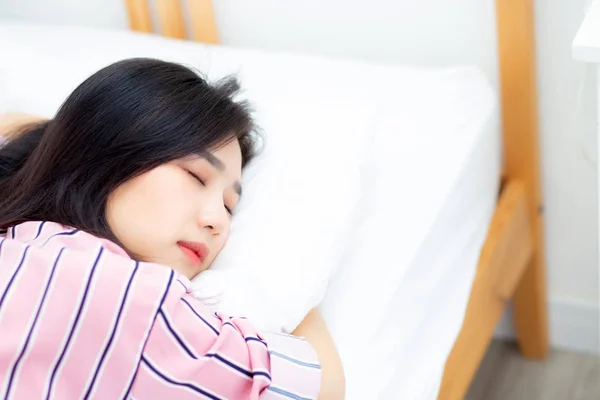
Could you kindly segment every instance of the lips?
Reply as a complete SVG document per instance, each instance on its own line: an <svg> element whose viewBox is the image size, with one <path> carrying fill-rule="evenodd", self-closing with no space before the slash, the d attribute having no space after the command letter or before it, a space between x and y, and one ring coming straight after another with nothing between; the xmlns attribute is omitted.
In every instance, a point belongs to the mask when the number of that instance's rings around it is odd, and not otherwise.
<svg viewBox="0 0 600 400"><path fill-rule="evenodd" d="M204 243L198 242L181 241L177 244L187 257L191 260L194 265L200 265L207 256L209 252L208 247Z"/></svg>

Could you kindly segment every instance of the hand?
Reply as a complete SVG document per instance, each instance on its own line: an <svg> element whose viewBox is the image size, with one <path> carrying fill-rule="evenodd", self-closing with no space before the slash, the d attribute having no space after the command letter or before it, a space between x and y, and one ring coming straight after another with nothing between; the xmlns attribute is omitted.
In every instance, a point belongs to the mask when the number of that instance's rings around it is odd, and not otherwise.
<svg viewBox="0 0 600 400"><path fill-rule="evenodd" d="M34 123L42 122L45 120L38 116L23 113L19 113L9 112L11 113L0 114L0 135L5 137L10 138L10 134L14 133L14 132L19 130L19 128L29 124Z"/></svg>

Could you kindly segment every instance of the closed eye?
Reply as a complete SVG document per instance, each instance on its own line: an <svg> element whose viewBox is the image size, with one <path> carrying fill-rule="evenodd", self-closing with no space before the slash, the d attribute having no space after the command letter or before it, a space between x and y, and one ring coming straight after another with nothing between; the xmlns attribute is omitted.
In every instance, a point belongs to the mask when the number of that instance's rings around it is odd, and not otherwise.
<svg viewBox="0 0 600 400"><path fill-rule="evenodd" d="M190 175L199 182L202 186L206 186L204 180L199 177L199 176L192 172L188 170L187 171L189 175Z"/></svg>
<svg viewBox="0 0 600 400"><path fill-rule="evenodd" d="M196 180L203 186L206 186L204 180L190 170L186 170L190 176L191 176ZM224 205L224 209L225 208L229 215L233 215L233 212L231 208L226 205Z"/></svg>

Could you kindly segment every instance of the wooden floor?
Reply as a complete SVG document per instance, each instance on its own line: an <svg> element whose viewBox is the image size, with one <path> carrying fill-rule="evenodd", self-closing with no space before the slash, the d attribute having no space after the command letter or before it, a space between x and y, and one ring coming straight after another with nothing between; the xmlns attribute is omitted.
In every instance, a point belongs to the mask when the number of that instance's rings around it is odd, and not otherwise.
<svg viewBox="0 0 600 400"><path fill-rule="evenodd" d="M537 362L526 360L520 356L515 345L511 343L494 341L491 346L468 393L467 400L600 400L600 357L591 355L558 350L554 350L544 362Z"/></svg>

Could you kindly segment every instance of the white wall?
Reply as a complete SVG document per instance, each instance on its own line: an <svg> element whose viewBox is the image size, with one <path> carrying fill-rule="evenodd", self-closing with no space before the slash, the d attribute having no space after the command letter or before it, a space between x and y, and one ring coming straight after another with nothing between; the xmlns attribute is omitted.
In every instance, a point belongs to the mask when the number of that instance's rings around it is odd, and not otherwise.
<svg viewBox="0 0 600 400"><path fill-rule="evenodd" d="M598 253L598 212L595 119L595 75L583 65L571 60L571 42L583 17L586 0L536 0L535 4L542 162L545 205L546 241L552 339L556 345L598 351ZM474 63L482 67L496 87L498 75L494 0L307 0L292 2L277 0L215 0L215 6L222 42L232 45L325 54L389 63L435 64ZM123 0L1 0L0 16L63 24L82 24L120 29L128 28ZM500 335L510 332L510 324L504 320L499 330Z"/></svg>
<svg viewBox="0 0 600 400"><path fill-rule="evenodd" d="M541 140L543 164L543 180L546 209L546 250L549 275L550 305L550 324L554 342L576 348L600 352L598 293L598 207L596 127L596 77L592 67L573 61L571 54L571 43L584 16L587 1L537 0L535 9L537 44Z"/></svg>
<svg viewBox="0 0 600 400"><path fill-rule="evenodd" d="M13 18L54 24L75 25L82 25L98 27L105 27L123 29L127 28L127 18L124 0L0 0L0 18Z"/></svg>

